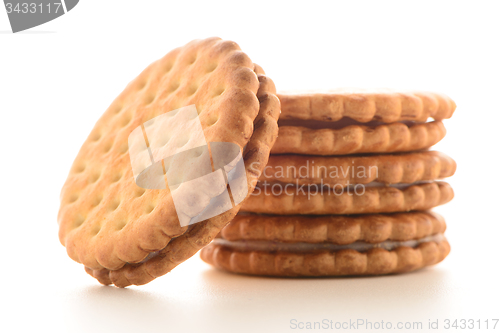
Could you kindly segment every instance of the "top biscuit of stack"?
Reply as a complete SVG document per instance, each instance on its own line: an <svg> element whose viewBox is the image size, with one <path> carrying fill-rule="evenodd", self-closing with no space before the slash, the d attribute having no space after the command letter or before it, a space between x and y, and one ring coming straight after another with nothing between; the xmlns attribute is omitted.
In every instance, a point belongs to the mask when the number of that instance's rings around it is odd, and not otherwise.
<svg viewBox="0 0 500 333"><path fill-rule="evenodd" d="M361 122L368 122L374 120L388 123L405 120L420 122L426 121L430 117L436 120L447 119L451 117L456 107L455 103L448 97L440 94L425 92L398 92L387 90L376 90L372 91L359 89L354 90L340 89L323 93L319 92L311 93L285 94L278 94L282 105L282 112L281 119L308 119L324 121L337 121L345 117Z"/></svg>
<svg viewBox="0 0 500 333"><path fill-rule="evenodd" d="M236 144L243 153L249 194L253 189L258 177L256 173L264 167L277 134L277 120L281 106L275 94L275 86L258 65L254 65L248 56L233 42L211 38L204 40L196 40L172 51L146 68L115 100L99 120L78 153L61 193L61 204L58 216L60 242L65 246L70 257L84 265L87 272L103 283L124 287L131 284L144 284L166 273L210 242L215 236L237 213L239 205L220 215L190 226L180 226L169 188L161 190L143 189L136 185L128 152L128 138L132 131L153 118L184 106L196 105L204 136L207 142L228 142Z"/></svg>
<svg viewBox="0 0 500 333"><path fill-rule="evenodd" d="M359 89L355 90L340 89L327 92L289 94L285 93L278 94L282 105L282 114L280 118L280 130L279 137L272 150L273 154L290 153L312 155L339 155L363 153L380 153L413 151L428 148L442 139L446 132L441 120L451 117L456 107L455 103L448 97L440 94L423 92L400 92L385 90L368 91ZM429 118L433 118L434 122L426 122Z"/></svg>

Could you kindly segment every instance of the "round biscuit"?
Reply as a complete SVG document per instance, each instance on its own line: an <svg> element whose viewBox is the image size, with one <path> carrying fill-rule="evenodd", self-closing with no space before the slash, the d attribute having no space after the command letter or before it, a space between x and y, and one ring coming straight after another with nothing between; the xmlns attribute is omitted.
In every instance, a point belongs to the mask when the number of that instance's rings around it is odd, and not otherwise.
<svg viewBox="0 0 500 333"><path fill-rule="evenodd" d="M203 40L196 40L172 51L150 65L126 87L100 118L81 148L75 160L61 192L61 204L58 216L60 242L66 247L69 256L86 267L86 271L105 284L113 283L121 288L133 282L141 283L151 278L149 271L137 273L150 252L165 251L159 256L170 264L163 264L161 269L162 275L191 256L214 237L222 227L232 219L239 209L239 205L222 214L192 226L181 226L178 219L169 189L157 190L141 188L135 184L128 151L128 139L131 132L149 120L172 110L194 104L197 109L206 142L230 142L238 145L243 153L247 173L248 189L250 194L257 181L256 175L250 171L248 163L257 162L257 170L265 165L271 148L277 136L277 121L280 111L280 104L275 94L274 85L240 48L236 43L215 38ZM184 139L190 139L187 132ZM155 277L160 275L157 269Z"/></svg>

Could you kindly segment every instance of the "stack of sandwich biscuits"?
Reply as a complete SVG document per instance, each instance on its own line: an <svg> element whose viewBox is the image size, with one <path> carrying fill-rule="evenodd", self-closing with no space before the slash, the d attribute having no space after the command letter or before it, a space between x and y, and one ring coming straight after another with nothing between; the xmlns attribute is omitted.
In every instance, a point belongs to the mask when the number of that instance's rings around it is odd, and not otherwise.
<svg viewBox="0 0 500 333"><path fill-rule="evenodd" d="M441 180L454 174L457 164L447 155L428 149L443 138L446 132L441 120L451 118L456 104L446 96L434 93L412 92L336 90L323 93L279 94L282 111L279 122L279 136L271 151L269 162L265 167L249 166L262 171L258 185L233 221L223 229L213 242L201 250L201 259L221 269L236 273L275 276L318 276L375 275L408 272L438 263L448 255L450 247L444 235L446 227L444 219L430 210L451 200L454 194L450 186Z"/></svg>

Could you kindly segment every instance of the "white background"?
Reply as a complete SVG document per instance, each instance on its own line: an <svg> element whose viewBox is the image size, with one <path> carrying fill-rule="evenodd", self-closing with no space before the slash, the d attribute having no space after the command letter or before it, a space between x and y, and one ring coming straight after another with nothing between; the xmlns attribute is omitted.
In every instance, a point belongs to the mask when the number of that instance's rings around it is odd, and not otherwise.
<svg viewBox="0 0 500 333"><path fill-rule="evenodd" d="M301 331L291 329L290 320L305 321L365 319L381 322L422 321L425 329L429 321L438 319L441 329L445 319L500 319L499 295L499 180L498 155L500 108L500 26L498 2L346 2L285 1L278 3L253 1L220 3L215 1L99 1L83 0L64 17L22 33L12 35L5 10L0 6L0 60L1 218L0 331L140 332L255 332ZM427 90L446 93L456 101L458 107L453 118L444 122L449 134L436 148L453 157L458 163L457 173L449 181L455 189L455 200L437 209L447 220L452 253L444 262L434 267L406 275L368 278L314 279L279 279L238 276L220 272L203 263L197 255L166 275L145 286L122 289L101 286L83 271L83 267L69 259L58 240L56 219L59 193L76 153L97 119L128 82L150 63L174 48L194 39L216 36L236 41L253 60L264 68L280 90L346 87L380 87Z"/></svg>

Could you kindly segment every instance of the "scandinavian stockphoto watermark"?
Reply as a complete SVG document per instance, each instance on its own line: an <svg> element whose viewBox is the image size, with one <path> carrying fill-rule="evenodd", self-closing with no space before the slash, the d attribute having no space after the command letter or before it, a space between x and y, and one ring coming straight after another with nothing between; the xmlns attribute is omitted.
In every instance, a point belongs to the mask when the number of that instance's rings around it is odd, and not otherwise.
<svg viewBox="0 0 500 333"><path fill-rule="evenodd" d="M128 138L129 152L135 182L138 186L148 189L169 189L171 194L178 217L181 226L187 226L221 214L241 203L248 193L248 188L244 163L240 147L234 143L224 142L207 142L202 127L195 105L190 105L158 116L146 122L132 131Z"/></svg>
<svg viewBox="0 0 500 333"><path fill-rule="evenodd" d="M13 33L14 33L32 28L53 20L65 14L74 8L78 4L79 0L4 0L4 3Z"/></svg>
<svg viewBox="0 0 500 333"><path fill-rule="evenodd" d="M343 195L352 196L361 196L365 194L367 186L377 186L376 182L368 182L368 179L378 179L378 168L376 165L372 166L358 165L315 165L313 158L307 159L304 164L299 166L293 165L281 165L265 166L262 171L259 184L251 195L268 195L279 196L283 195L290 196L298 195L307 196L308 200L317 195L332 195L339 196ZM255 173L259 173L259 163L255 162L250 165L250 169ZM314 179L317 181L305 184L300 180ZM356 183L351 183L348 179L354 179Z"/></svg>
<svg viewBox="0 0 500 333"><path fill-rule="evenodd" d="M195 104L159 115L135 128L128 137L129 154L135 183L144 189L169 189L181 226L190 225L224 213L242 202L248 196L248 189L245 165L240 147L234 143L226 142L207 142ZM268 182L266 178L269 170L267 166L263 168L256 162L249 165L252 174L260 175L260 183L252 194L279 195L305 195L309 198L316 195L343 195L365 195L365 185L357 183L350 185L349 181L331 185L336 178L344 181L349 173L352 178L378 177L378 170L371 167L339 166L330 166L326 169L311 167L308 163L298 168L289 165L286 170L273 170L273 182ZM318 184L299 185L298 179L315 177L319 175L329 178L325 184L322 179ZM297 182L281 182L291 175L297 178Z"/></svg>

